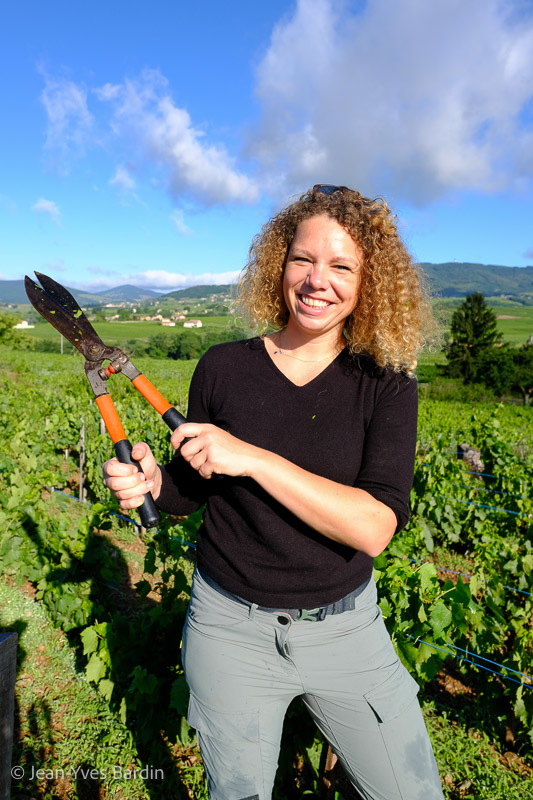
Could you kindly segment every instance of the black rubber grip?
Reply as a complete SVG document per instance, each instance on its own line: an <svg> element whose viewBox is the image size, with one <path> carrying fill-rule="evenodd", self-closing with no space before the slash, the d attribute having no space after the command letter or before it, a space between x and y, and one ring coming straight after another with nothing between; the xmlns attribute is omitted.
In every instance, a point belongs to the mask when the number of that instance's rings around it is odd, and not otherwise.
<svg viewBox="0 0 533 800"><path fill-rule="evenodd" d="M141 519L142 526L146 528L150 528L154 527L160 523L161 519L151 493L144 494L144 504L137 509ZM124 439L117 442L114 446L117 459L122 463L133 465L141 469L140 462L132 459L131 453L132 451L132 446L128 439Z"/></svg>
<svg viewBox="0 0 533 800"><path fill-rule="evenodd" d="M172 407L162 415L162 418L169 428L173 431L178 427L188 421L176 408ZM178 448L178 452L181 447L181 445L186 443L186 442L190 441L190 437L183 439L183 441Z"/></svg>
<svg viewBox="0 0 533 800"><path fill-rule="evenodd" d="M187 420L176 408L172 407L162 415L162 418L169 428L173 431L181 425L187 422ZM177 452L178 452L182 445L191 440L191 437L186 437L181 443ZM211 478L216 479L222 478L223 476L215 473Z"/></svg>
<svg viewBox="0 0 533 800"><path fill-rule="evenodd" d="M166 423L169 428L173 431L182 424L186 423L187 420L176 408L172 407L162 415L162 420Z"/></svg>

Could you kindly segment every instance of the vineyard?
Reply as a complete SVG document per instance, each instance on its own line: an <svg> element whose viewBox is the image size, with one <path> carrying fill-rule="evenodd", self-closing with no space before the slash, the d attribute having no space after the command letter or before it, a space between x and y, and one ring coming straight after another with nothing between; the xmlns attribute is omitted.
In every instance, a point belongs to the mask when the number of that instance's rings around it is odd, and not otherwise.
<svg viewBox="0 0 533 800"><path fill-rule="evenodd" d="M90 765L106 775L105 794L91 794L76 780L52 786L51 776L40 781L13 783L13 798L83 797L126 798L207 797L193 730L186 724L187 690L179 660L179 643L189 595L199 514L182 521L166 517L159 529L138 535L138 528L123 517L102 486L101 467L113 450L77 357L1 350L0 357L2 449L0 453L0 557L3 592L21 586L50 625L60 631L76 672L84 674L83 685L95 688L96 700L85 720L99 746L90 757L81 746L62 751L59 738L39 752L51 767ZM533 498L533 418L530 407L428 400L422 391L417 458L410 523L375 563L381 609L400 656L421 686L447 798L533 799ZM277 791L279 800L303 796L318 797L326 750L296 706L288 714ZM170 456L168 428L126 380L117 379L109 386L130 441L145 440L163 462ZM38 764L35 747L30 747L31 732L48 725L61 704L52 687L42 685L29 712L19 708L18 763ZM138 365L167 398L185 413L188 386L195 362L138 360ZM458 725L468 705L470 746L459 776L446 746L438 746L445 729ZM13 615L5 604L0 611L0 629L18 630L23 643L27 612ZM495 780L481 767L483 754L490 760L507 759L507 769ZM452 711L438 715L435 702L445 690L453 693ZM112 773L117 762L144 773L142 781ZM461 455L464 443L478 450L482 468ZM164 783L149 772L153 766L164 770ZM351 800L340 788L335 797ZM24 649L19 671L24 674Z"/></svg>

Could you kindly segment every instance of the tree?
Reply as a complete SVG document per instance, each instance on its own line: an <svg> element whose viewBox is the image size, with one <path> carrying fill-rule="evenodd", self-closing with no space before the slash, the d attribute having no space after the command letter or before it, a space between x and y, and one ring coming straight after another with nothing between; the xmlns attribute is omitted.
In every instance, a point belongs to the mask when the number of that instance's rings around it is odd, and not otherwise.
<svg viewBox="0 0 533 800"><path fill-rule="evenodd" d="M506 346L498 348L485 349L477 358L474 364L475 374L471 382L482 383L496 395L500 397L511 391L515 384L516 379L514 358L516 351Z"/></svg>
<svg viewBox="0 0 533 800"><path fill-rule="evenodd" d="M12 327L20 321L19 317L9 313L0 313L0 344L7 345L19 349L33 349L33 340L26 334Z"/></svg>
<svg viewBox="0 0 533 800"><path fill-rule="evenodd" d="M476 364L484 353L488 352L502 338L497 329L497 321L495 313L487 305L482 293L474 293L467 296L464 302L457 308L452 317L450 331L451 337L445 349L449 364L448 374L453 377L461 376L465 382L471 382L476 380Z"/></svg>
<svg viewBox="0 0 533 800"><path fill-rule="evenodd" d="M1 313L0 316L0 342L3 344L10 344L15 338L15 332L12 326L19 321L19 318L12 315Z"/></svg>
<svg viewBox="0 0 533 800"><path fill-rule="evenodd" d="M514 360L515 373L514 386L521 392L524 405L529 405L533 397L533 345L525 345L515 351Z"/></svg>
<svg viewBox="0 0 533 800"><path fill-rule="evenodd" d="M524 405L529 405L533 397L533 346L525 345L519 348L511 348L507 346L484 351L476 360L474 382L483 383L497 395L501 396L514 390L521 393Z"/></svg>

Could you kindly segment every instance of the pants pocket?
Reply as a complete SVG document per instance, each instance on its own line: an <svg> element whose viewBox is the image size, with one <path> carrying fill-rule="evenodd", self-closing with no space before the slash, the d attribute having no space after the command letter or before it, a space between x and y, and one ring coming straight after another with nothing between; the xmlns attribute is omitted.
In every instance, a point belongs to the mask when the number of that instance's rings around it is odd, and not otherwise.
<svg viewBox="0 0 533 800"><path fill-rule="evenodd" d="M223 712L204 705L191 691L187 716L188 724L199 732L223 741L239 740L244 739L250 742L259 742L259 714L258 710L250 712Z"/></svg>
<svg viewBox="0 0 533 800"><path fill-rule="evenodd" d="M203 580L200 574L196 573L194 578L188 612L188 620L194 627L198 626L208 628L225 628L235 626L247 620L249 616L247 607L240 603L219 593Z"/></svg>
<svg viewBox="0 0 533 800"><path fill-rule="evenodd" d="M379 722L388 722L400 716L411 704L419 692L419 686L399 660L398 660L394 670L384 681L364 694L364 698L373 711Z"/></svg>

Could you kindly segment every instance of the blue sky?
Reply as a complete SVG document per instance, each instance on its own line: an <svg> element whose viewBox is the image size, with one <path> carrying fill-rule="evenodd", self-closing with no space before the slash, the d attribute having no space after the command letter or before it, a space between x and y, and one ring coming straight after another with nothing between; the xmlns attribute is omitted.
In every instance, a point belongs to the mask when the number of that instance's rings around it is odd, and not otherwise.
<svg viewBox="0 0 533 800"><path fill-rule="evenodd" d="M345 183L369 196L384 195L397 214L402 233L416 260L438 263L453 260L520 266L533 264L533 8L532 0L356 0L242 1L124 0L61 0L9 2L0 5L0 94L3 109L0 131L0 279L17 279L38 269L70 286L98 290L128 282L164 291L193 284L232 281L244 264L250 241L273 212L314 183Z"/></svg>

